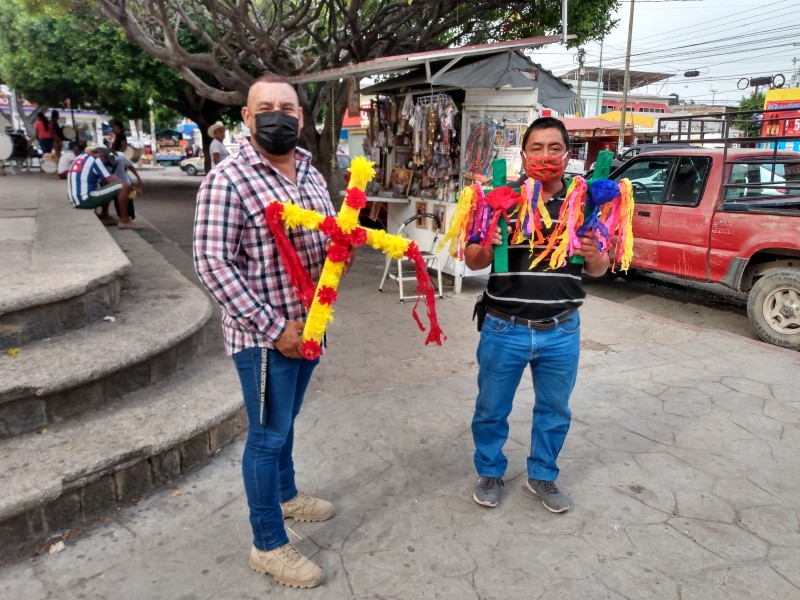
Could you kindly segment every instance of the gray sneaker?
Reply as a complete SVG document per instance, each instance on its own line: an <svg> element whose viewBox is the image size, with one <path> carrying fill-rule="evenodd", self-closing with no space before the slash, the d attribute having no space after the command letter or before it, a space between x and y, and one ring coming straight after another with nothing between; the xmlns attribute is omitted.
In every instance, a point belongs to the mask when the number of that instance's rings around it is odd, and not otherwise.
<svg viewBox="0 0 800 600"><path fill-rule="evenodd" d="M476 486L473 496L473 500L480 505L488 507L496 507L498 503L500 495L500 489L504 484L502 478L498 477L480 477L479 481Z"/></svg>
<svg viewBox="0 0 800 600"><path fill-rule="evenodd" d="M554 513L561 513L567 511L570 505L570 500L568 495L557 487L554 481L547 481L527 478L527 488L536 495L541 498L543 505L550 511Z"/></svg>

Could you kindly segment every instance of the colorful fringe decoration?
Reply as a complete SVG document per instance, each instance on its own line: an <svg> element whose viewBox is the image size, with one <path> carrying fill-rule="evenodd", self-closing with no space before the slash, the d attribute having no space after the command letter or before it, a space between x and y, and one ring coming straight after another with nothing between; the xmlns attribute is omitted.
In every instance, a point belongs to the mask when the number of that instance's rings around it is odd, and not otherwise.
<svg viewBox="0 0 800 600"><path fill-rule="evenodd" d="M363 157L355 157L349 169L351 175L343 206L336 217L325 216L313 211L301 208L291 203L270 202L265 211L268 225L275 238L281 260L302 303L309 311L302 333L302 349L304 357L310 360L317 358L321 352L322 341L329 323L333 321L333 307L338 295L337 291L346 262L354 248L366 243L396 259L406 255L415 265L419 296L425 300L430 327L425 344L434 342L440 345L446 338L439 325L435 305L435 292L424 261L416 245L402 237L358 226L358 214L368 201L364 192L367 184L375 175L374 164ZM303 266L285 230L299 226L309 229L318 229L330 237L331 242L319 281L315 288L307 271ZM413 317L422 331L426 330L417 313L418 297L412 312Z"/></svg>
<svg viewBox="0 0 800 600"><path fill-rule="evenodd" d="M463 261L465 247L470 240L488 246L499 219L516 213L517 221L510 242L516 245L528 240L531 249L532 261L530 269L547 260L550 269L560 268L571 257L580 245L579 239L589 229L594 231L600 253L611 252L611 268L614 273L617 264L624 272L629 268L633 253L632 223L634 200L631 183L626 179L617 183L608 179L593 180L589 186L584 178L577 176L570 181L555 229L542 197L541 182L529 179L523 184L519 194L504 186L485 193L480 184L474 184L462 190L456 210L451 218L447 233L437 246L437 251L442 251L447 244L448 252L455 258ZM541 245L545 247L534 257L534 248ZM547 238L543 232L552 228Z"/></svg>

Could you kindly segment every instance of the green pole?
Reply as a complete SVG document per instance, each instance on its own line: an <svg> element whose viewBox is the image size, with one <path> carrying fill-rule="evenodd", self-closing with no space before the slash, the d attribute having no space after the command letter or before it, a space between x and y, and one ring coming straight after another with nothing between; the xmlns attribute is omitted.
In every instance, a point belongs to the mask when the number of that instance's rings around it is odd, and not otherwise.
<svg viewBox="0 0 800 600"><path fill-rule="evenodd" d="M501 217L498 223L502 233L502 243L494 248L494 272L501 273L508 272L508 237L507 232L508 224L505 217ZM495 188L506 185L506 180L507 168L505 159L494 159L492 163L492 187Z"/></svg>

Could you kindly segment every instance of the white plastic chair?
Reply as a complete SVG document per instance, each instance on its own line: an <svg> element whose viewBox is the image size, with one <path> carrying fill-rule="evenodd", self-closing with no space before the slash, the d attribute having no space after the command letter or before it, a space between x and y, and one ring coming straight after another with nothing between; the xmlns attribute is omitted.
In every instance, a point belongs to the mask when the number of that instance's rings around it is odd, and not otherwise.
<svg viewBox="0 0 800 600"><path fill-rule="evenodd" d="M419 213L407 219L398 229L397 235L403 236L406 227L421 217L433 218L437 229L429 250L419 250L428 268L436 268L439 298L443 299L441 265L439 255L435 249L440 234L441 224L439 217L431 213ZM416 282L415 270L413 266L404 275L403 268L403 262L410 262L405 256L397 260L397 271L389 273L392 260L387 254L385 269L379 287L380 293L387 278L398 281L400 300L402 303L406 299L420 297L416 293L409 295L404 295L404 282Z"/></svg>

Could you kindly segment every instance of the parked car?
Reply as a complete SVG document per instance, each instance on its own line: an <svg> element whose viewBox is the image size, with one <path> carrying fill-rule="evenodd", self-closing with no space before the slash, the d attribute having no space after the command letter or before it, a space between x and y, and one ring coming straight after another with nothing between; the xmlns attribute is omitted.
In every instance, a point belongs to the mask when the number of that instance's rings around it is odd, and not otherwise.
<svg viewBox="0 0 800 600"><path fill-rule="evenodd" d="M201 151L200 155L182 160L179 164L181 170L185 171L188 175L192 176L200 174L205 174L205 158Z"/></svg>
<svg viewBox="0 0 800 600"><path fill-rule="evenodd" d="M676 142L674 143L660 143L638 144L623 149L621 153L616 156L612 162L612 169L616 169L626 162L642 153L664 150L685 149L696 148L701 147L687 143Z"/></svg>
<svg viewBox="0 0 800 600"><path fill-rule="evenodd" d="M347 154L341 151L337 151L337 161L338 169L341 175L342 179L342 187L346 189L348 182L349 184L350 173L347 169L351 166L352 161L351 157Z"/></svg>

